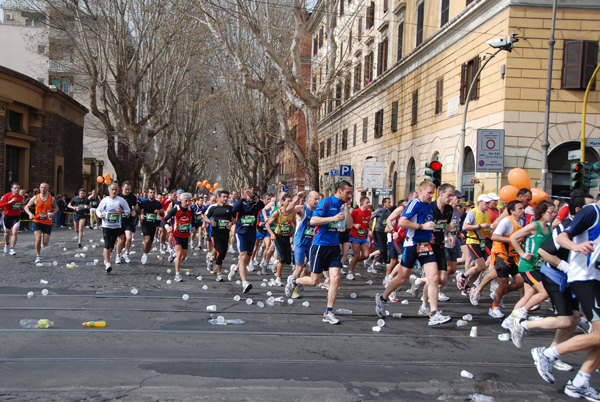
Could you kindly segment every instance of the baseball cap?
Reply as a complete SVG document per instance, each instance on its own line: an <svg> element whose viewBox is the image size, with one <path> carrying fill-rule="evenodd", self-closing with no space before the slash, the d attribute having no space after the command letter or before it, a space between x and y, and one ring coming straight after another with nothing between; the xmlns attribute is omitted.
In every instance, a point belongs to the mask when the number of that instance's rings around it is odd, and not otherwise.
<svg viewBox="0 0 600 402"><path fill-rule="evenodd" d="M501 198L495 193L488 193L487 195L490 200L498 200Z"/></svg>
<svg viewBox="0 0 600 402"><path fill-rule="evenodd" d="M482 202L480 201L486 202L486 203L491 201L491 200L487 194L482 194L477 198L477 202Z"/></svg>
<svg viewBox="0 0 600 402"><path fill-rule="evenodd" d="M464 198L464 194L462 194L459 190L455 190L454 193L454 195L458 198Z"/></svg>

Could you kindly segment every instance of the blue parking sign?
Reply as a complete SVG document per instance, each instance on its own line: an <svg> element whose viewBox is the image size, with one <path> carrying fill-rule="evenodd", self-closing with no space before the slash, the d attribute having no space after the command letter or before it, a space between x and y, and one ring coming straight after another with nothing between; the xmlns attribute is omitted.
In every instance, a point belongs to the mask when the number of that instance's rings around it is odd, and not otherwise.
<svg viewBox="0 0 600 402"><path fill-rule="evenodd" d="M351 165L341 165L340 168L340 176L351 176Z"/></svg>
<svg viewBox="0 0 600 402"><path fill-rule="evenodd" d="M335 169L331 169L330 174L331 177L333 177L337 176L337 170Z"/></svg>
<svg viewBox="0 0 600 402"><path fill-rule="evenodd" d="M287 192L289 191L289 187L287 186L283 186L282 189L283 192Z"/></svg>

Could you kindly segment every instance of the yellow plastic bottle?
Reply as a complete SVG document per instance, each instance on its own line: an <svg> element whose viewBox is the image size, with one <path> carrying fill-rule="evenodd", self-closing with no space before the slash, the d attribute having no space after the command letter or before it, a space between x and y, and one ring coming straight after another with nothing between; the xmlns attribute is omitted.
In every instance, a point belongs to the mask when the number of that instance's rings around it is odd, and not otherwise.
<svg viewBox="0 0 600 402"><path fill-rule="evenodd" d="M85 322L81 325L88 327L104 327L106 326L106 322L104 321L87 321L89 322Z"/></svg>

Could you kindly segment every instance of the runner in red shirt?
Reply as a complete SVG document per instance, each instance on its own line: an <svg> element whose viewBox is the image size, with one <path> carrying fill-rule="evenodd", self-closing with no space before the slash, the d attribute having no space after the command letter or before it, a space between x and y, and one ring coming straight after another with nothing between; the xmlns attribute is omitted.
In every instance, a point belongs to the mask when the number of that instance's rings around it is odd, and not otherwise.
<svg viewBox="0 0 600 402"><path fill-rule="evenodd" d="M11 192L4 195L0 200L0 208L4 208L3 213L4 214L3 221L5 246L4 247L4 253L8 253L10 255L15 255L16 253L14 249L16 245L20 223L20 217L23 204L23 197L20 193L20 185L17 183L13 183L11 187Z"/></svg>
<svg viewBox="0 0 600 402"><path fill-rule="evenodd" d="M355 276L353 272L357 263L366 260L369 256L369 247L368 232L369 222L371 217L370 200L367 196L360 199L360 208L353 210L351 214L353 221L352 228L350 232L350 244L352 245L353 253L353 257L349 266L349 271L346 277L349 280L353 280Z"/></svg>
<svg viewBox="0 0 600 402"><path fill-rule="evenodd" d="M160 226L160 239L159 250L161 254L165 254L167 250L167 232L161 224ZM164 213L167 214L168 212L169 206L175 199L176 195L173 189L169 194L160 201L162 205ZM164 216L161 220L161 223L164 219Z"/></svg>

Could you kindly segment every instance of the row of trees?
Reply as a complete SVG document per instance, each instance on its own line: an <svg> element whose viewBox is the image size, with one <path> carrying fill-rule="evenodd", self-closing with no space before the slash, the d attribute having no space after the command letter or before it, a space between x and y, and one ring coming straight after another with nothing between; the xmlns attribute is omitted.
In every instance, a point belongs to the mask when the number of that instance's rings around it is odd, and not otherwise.
<svg viewBox="0 0 600 402"><path fill-rule="evenodd" d="M75 82L85 96L84 102L107 140L109 158L120 180L127 179L144 185L157 184L162 170L168 169L173 186L192 188L198 179L211 177L227 186L253 186L264 191L277 170L277 153L284 144L292 150L306 174L310 188L318 188L318 136L317 113L320 105L327 99L335 73L336 45L333 34L336 0L321 1L327 22L326 28L329 52L327 75L318 93L310 93L310 77L302 74L300 57L302 46L311 45L306 26L309 17L303 0L43 0L44 10L47 14L52 39L66 41L75 47L74 68L77 74ZM290 107L302 110L306 118L307 144L302 148L292 136L289 123Z"/></svg>

